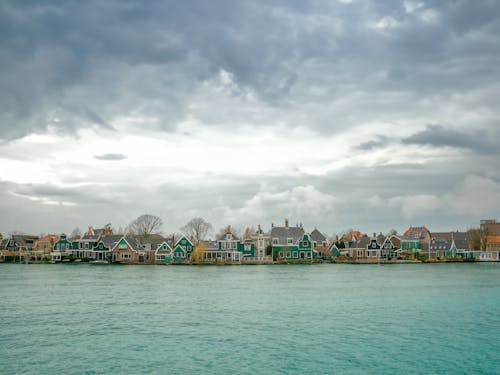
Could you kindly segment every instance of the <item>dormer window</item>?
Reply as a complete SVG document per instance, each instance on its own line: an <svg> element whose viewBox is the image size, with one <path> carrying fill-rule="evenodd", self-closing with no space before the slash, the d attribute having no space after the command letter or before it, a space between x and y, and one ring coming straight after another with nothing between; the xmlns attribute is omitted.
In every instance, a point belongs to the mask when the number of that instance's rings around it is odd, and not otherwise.
<svg viewBox="0 0 500 375"><path fill-rule="evenodd" d="M287 244L293 244L293 238L287 238Z"/></svg>
<svg viewBox="0 0 500 375"><path fill-rule="evenodd" d="M272 242L273 240L273 245L278 245L279 243L279 239L277 238L273 238Z"/></svg>
<svg viewBox="0 0 500 375"><path fill-rule="evenodd" d="M231 240L232 236L231 234L226 234L226 240Z"/></svg>

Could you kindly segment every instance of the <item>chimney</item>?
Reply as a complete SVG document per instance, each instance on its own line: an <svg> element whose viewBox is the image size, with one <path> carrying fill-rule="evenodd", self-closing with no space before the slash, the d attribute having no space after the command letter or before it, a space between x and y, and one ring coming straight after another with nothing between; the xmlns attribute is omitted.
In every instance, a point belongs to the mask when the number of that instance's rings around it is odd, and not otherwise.
<svg viewBox="0 0 500 375"><path fill-rule="evenodd" d="M288 228L288 223L289 225L288 220L288 219L285 219L285 227Z"/></svg>

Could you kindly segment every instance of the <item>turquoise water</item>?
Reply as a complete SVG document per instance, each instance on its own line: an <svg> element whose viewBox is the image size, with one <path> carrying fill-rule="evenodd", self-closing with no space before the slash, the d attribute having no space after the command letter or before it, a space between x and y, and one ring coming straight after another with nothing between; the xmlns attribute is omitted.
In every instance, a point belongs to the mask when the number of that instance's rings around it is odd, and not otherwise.
<svg viewBox="0 0 500 375"><path fill-rule="evenodd" d="M337 264L274 266L128 266L0 264L0 374L21 373L51 374L68 373L132 373L303 374L307 373L392 374L500 374L499 354L500 320L500 264L364 265L343 265Z"/></svg>

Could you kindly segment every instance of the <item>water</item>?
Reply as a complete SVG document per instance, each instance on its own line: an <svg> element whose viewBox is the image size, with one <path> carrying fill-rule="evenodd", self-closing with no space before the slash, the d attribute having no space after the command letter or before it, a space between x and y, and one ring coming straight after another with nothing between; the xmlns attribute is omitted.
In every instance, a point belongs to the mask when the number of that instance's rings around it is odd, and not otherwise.
<svg viewBox="0 0 500 375"><path fill-rule="evenodd" d="M17 265L0 264L0 373L64 374L69 373L168 373L225 374L244 373L271 374L341 373L420 374L500 374L499 356L500 312L500 264L364 265L218 266L193 267L179 266Z"/></svg>

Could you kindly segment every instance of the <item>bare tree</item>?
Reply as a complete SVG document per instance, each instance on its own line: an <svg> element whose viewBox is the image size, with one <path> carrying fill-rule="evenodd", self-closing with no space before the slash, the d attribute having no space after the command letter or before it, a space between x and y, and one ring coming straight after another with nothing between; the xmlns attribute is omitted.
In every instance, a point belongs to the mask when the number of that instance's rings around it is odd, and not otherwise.
<svg viewBox="0 0 500 375"><path fill-rule="evenodd" d="M185 233L190 239L196 246L200 241L204 239L211 230L212 232L212 225L204 220L202 217L198 217L190 220L186 225L181 228L180 227L181 231Z"/></svg>
<svg viewBox="0 0 500 375"><path fill-rule="evenodd" d="M487 229L479 228L470 228L467 232L468 244L470 249L473 250L485 250L486 248L486 239L488 234Z"/></svg>
<svg viewBox="0 0 500 375"><path fill-rule="evenodd" d="M152 234L158 232L163 224L162 219L156 216L148 214L145 214L140 216L134 220L130 223L126 230L127 234L132 234L141 236L146 238Z"/></svg>
<svg viewBox="0 0 500 375"><path fill-rule="evenodd" d="M80 238L82 234L79 228L77 226L76 229L75 227L71 233L70 238L74 239L76 238Z"/></svg>

